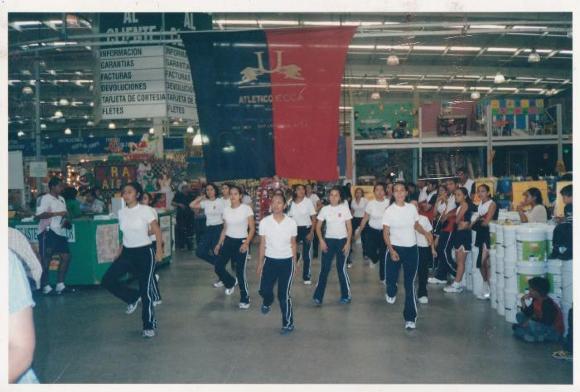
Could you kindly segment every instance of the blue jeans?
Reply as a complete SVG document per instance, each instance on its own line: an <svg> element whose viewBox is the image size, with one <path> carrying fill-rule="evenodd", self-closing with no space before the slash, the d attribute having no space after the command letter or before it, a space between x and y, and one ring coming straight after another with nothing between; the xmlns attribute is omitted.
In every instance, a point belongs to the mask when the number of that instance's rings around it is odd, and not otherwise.
<svg viewBox="0 0 580 392"><path fill-rule="evenodd" d="M522 312L518 312L516 316L517 324L513 328L514 336L530 343L547 341L554 342L559 341L561 338L557 331L551 326L532 320ZM527 322L525 326L523 325Z"/></svg>
<svg viewBox="0 0 580 392"><path fill-rule="evenodd" d="M340 239L327 238L325 241L328 248L326 252L322 252L322 256L321 269L317 286L313 298L322 302L327 284L328 275L331 269L333 260L336 256L336 267L338 275L342 299L351 298L350 286L350 282L346 268L346 256L343 252L343 248L346 243L346 238Z"/></svg>

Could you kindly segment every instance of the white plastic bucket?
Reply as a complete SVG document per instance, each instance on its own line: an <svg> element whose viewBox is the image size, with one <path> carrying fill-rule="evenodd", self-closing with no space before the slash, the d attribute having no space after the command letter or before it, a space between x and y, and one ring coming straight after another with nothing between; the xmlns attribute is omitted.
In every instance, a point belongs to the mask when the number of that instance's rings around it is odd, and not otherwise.
<svg viewBox="0 0 580 392"><path fill-rule="evenodd" d="M497 309L497 287L495 282L491 280L490 281L490 300L491 306L493 309Z"/></svg>
<svg viewBox="0 0 580 392"><path fill-rule="evenodd" d="M515 245L517 237L517 230L519 226L520 225L511 225L505 224L507 225L503 225L503 243L504 247L511 245Z"/></svg>
<svg viewBox="0 0 580 392"><path fill-rule="evenodd" d="M503 243L503 225L499 224L497 225L496 226L496 248L500 245L504 244Z"/></svg>
<svg viewBox="0 0 580 392"><path fill-rule="evenodd" d="M503 259L506 261L510 261L514 262L514 263L518 261L518 255L516 243L514 242L512 245L508 246L504 245L504 255Z"/></svg>
<svg viewBox="0 0 580 392"><path fill-rule="evenodd" d="M573 295L573 274L572 276L573 271L572 260L563 260L562 263L562 273L561 277L562 283L562 298L564 302L572 303Z"/></svg>
<svg viewBox="0 0 580 392"><path fill-rule="evenodd" d="M518 303L517 292L505 289L507 290L504 293L505 313L505 317L506 321L513 324L517 323L516 315L518 310Z"/></svg>
<svg viewBox="0 0 580 392"><path fill-rule="evenodd" d="M497 297L498 298L497 305L497 309L496 309L499 315L504 316L505 316L505 293L503 289L499 289L499 287L498 286Z"/></svg>
<svg viewBox="0 0 580 392"><path fill-rule="evenodd" d="M565 329L564 336L566 336L568 332L568 313L569 311L572 307L572 301L564 301L563 299L561 306L561 310L562 312L564 325Z"/></svg>
<svg viewBox="0 0 580 392"><path fill-rule="evenodd" d="M518 261L538 261L542 262L546 260L547 253L546 250L546 232L545 225L535 224L525 224L519 226L517 230L517 241Z"/></svg>
<svg viewBox="0 0 580 392"><path fill-rule="evenodd" d="M561 297L563 281L562 280L562 260L548 260L547 265L547 278L550 283L550 293L555 295L558 291Z"/></svg>
<svg viewBox="0 0 580 392"><path fill-rule="evenodd" d="M503 246L498 244L497 246L496 244L496 255L497 259L503 259L505 250Z"/></svg>
<svg viewBox="0 0 580 392"><path fill-rule="evenodd" d="M528 280L532 278L541 276L542 277L546 277L546 263L532 262L517 262L517 279L518 293L521 295L528 293Z"/></svg>

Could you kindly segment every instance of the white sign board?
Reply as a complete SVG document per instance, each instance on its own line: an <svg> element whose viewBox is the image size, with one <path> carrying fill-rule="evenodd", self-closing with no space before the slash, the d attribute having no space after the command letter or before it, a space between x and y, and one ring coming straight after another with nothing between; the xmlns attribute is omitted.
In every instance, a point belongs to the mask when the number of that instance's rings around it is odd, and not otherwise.
<svg viewBox="0 0 580 392"><path fill-rule="evenodd" d="M136 46L130 47L99 49L99 72L100 114L102 119L123 119L165 117L180 118L188 120L197 120L197 114L195 99L188 58L184 50L166 46Z"/></svg>
<svg viewBox="0 0 580 392"><path fill-rule="evenodd" d="M29 163L29 176L32 177L43 178L47 176L48 174L47 161L33 161Z"/></svg>
<svg viewBox="0 0 580 392"><path fill-rule="evenodd" d="M8 173L9 181L9 189L24 189L24 171L23 166L22 151L9 151L9 164Z"/></svg>

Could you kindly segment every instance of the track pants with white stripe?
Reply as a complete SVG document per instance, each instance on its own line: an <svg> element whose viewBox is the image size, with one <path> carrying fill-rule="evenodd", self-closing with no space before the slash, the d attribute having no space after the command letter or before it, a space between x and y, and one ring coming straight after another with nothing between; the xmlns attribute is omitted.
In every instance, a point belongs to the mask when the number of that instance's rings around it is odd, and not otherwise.
<svg viewBox="0 0 580 392"><path fill-rule="evenodd" d="M346 238L340 239L327 238L325 241L328 247L327 251L322 253L321 269L316 289L313 298L322 302L323 300L328 278L332 265L333 260L336 256L336 265L339 281L342 299L351 298L350 286L350 282L346 268L346 256L343 252L343 249L346 243Z"/></svg>
<svg viewBox="0 0 580 392"><path fill-rule="evenodd" d="M418 250L418 246L407 247L393 246L401 259L396 262L392 260L390 253L387 253L386 274L386 292L389 297L395 297L397 293L397 283L401 266L403 267L405 295L404 317L405 321L411 321L415 322L417 314L416 301L414 289L414 281L417 274L419 258Z"/></svg>
<svg viewBox="0 0 580 392"><path fill-rule="evenodd" d="M241 253L239 249L245 239L232 238L226 236L217 258L215 266L215 271L219 278L224 284L225 288L232 288L235 283L235 278L226 269L227 263L231 260L232 269L235 269L236 276L239 284L241 298L239 302L246 303L250 302L246 277L246 272L247 252Z"/></svg>
<svg viewBox="0 0 580 392"><path fill-rule="evenodd" d="M383 231L375 229L369 226L368 225L367 240L367 255L371 260L373 264L380 263L379 270L379 276L381 281L385 281L385 263L386 245L383 236Z"/></svg>
<svg viewBox="0 0 580 392"><path fill-rule="evenodd" d="M157 264L155 264L154 273L152 274L152 278L153 292L152 290L153 296L153 301L160 301L162 300L159 287L159 283L155 277L155 275ZM153 241L152 245L151 243L151 248L155 256L157 248L156 245L156 241Z"/></svg>
<svg viewBox="0 0 580 392"><path fill-rule="evenodd" d="M123 247L122 252L118 259L114 261L105 274L102 279L102 286L127 304L135 303L140 296L142 301L142 315L143 329L155 329L157 323L154 315L153 298L153 287L152 283L155 264L155 257L150 245L145 247L131 248ZM139 286L139 290L131 288L124 282L119 281L128 273L131 273L138 278Z"/></svg>
<svg viewBox="0 0 580 392"><path fill-rule="evenodd" d="M440 234L437 249L437 268L435 273L435 277L440 280L447 280L448 274L455 276L456 270L456 264L453 259L451 253L453 246L453 238L454 234L452 231L451 233L442 231Z"/></svg>
<svg viewBox="0 0 580 392"><path fill-rule="evenodd" d="M266 257L261 277L259 293L263 300L264 306L271 306L274 301L274 286L277 282L277 295L282 315L282 327L288 327L293 326L294 322L293 317L293 310L291 296L291 290L294 268L292 258L284 259L275 259Z"/></svg>
<svg viewBox="0 0 580 392"><path fill-rule="evenodd" d="M312 241L307 241L306 236L311 232L311 227L303 226L298 226L297 231L297 235L296 242L298 243L302 242L303 277L303 281L307 281L311 280L311 269L312 247Z"/></svg>
<svg viewBox="0 0 580 392"><path fill-rule="evenodd" d="M215 265L217 257L213 252L216 245L218 244L223 226L224 225L216 225L206 226L204 231L198 244L196 248L196 256L207 262L212 265Z"/></svg>

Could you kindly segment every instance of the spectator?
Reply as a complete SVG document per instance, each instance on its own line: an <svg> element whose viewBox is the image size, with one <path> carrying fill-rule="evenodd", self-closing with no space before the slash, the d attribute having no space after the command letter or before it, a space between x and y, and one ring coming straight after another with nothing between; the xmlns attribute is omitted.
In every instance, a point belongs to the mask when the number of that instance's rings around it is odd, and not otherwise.
<svg viewBox="0 0 580 392"><path fill-rule="evenodd" d="M559 223L554 230L553 237L553 249L550 250L551 254L550 258L554 259L569 260L573 258L573 248L572 244L573 236L572 194L573 196L572 185L566 185L560 192L565 205L564 210L564 217L559 219Z"/></svg>
<svg viewBox="0 0 580 392"><path fill-rule="evenodd" d="M561 339L564 329L563 319L561 311L557 304L548 296L550 284L546 278L538 277L528 280L529 288L529 293L522 297L521 302L522 311L516 314L517 324L512 326L515 337L531 343L536 342L552 341L555 342Z"/></svg>
<svg viewBox="0 0 580 392"><path fill-rule="evenodd" d="M524 192L524 200L517 208L522 223L547 223L547 210L543 204L543 200L541 192L538 188L533 187ZM529 210L526 211L524 210L529 207Z"/></svg>
<svg viewBox="0 0 580 392"><path fill-rule="evenodd" d="M9 383L27 384L30 383L38 383L38 379L31 367L33 359L35 347L35 333L32 308L35 306L23 266L17 255L11 250L9 250L9 343Z"/></svg>
<svg viewBox="0 0 580 392"><path fill-rule="evenodd" d="M189 207L194 198L191 192L190 185L187 183L183 183L173 198L172 204L176 209L175 245L177 249L183 249L186 247L190 252L193 248L194 220L193 212Z"/></svg>
<svg viewBox="0 0 580 392"><path fill-rule="evenodd" d="M475 182L473 179L469 178L467 171L463 166L456 171L456 175L459 180L459 183L458 187L460 188L462 187L467 189L469 194L469 198L473 198L475 191Z"/></svg>
<svg viewBox="0 0 580 392"><path fill-rule="evenodd" d="M81 204L80 208L82 212L87 213L100 214L104 212L105 206L104 202L97 198L95 189L88 191L85 197L85 203Z"/></svg>

